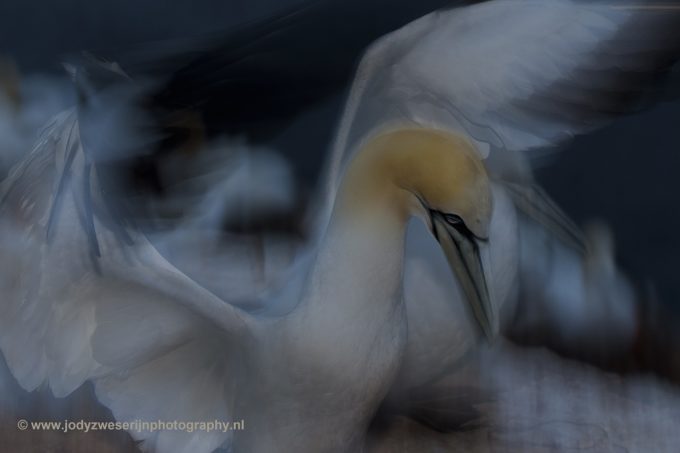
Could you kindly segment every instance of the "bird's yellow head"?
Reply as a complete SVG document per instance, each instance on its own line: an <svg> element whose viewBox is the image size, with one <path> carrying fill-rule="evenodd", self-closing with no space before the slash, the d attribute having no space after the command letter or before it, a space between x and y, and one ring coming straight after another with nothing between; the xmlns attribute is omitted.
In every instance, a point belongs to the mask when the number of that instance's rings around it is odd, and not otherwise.
<svg viewBox="0 0 680 453"><path fill-rule="evenodd" d="M466 296L475 316L487 337L494 337L498 330L498 320L495 305L490 298L479 252L479 243L487 240L492 211L492 202L490 182L484 166L471 143L462 137L442 131L413 127L388 131L377 135L364 144L348 171L350 186L355 193L348 198L353 201L354 209L361 208L363 199L375 200L395 206L403 219L415 216L422 218L440 244Z"/></svg>

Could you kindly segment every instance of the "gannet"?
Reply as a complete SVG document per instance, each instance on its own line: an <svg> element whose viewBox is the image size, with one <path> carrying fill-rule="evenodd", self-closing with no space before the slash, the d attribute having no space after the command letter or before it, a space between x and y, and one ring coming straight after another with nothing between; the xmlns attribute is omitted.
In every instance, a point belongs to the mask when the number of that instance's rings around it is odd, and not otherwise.
<svg viewBox="0 0 680 453"><path fill-rule="evenodd" d="M45 131L36 148L2 184L2 254L5 270L1 279L3 297L0 346L10 368L20 384L29 391L46 382L56 396L65 396L87 380L93 380L98 398L111 409L118 421L175 419L245 420L246 430L222 433L130 432L135 438L160 451L210 451L224 444L238 451L356 451L361 448L366 428L399 369L406 342L406 316L400 293L406 225L411 217L419 218L438 238L456 274L479 293L477 310L482 323L488 323L487 291L476 244L488 237L491 212L491 190L485 169L468 140L446 132L421 127L387 131L370 140L349 165L326 232L307 269L303 270L303 284L283 289L278 297L295 298L295 307L282 316L259 316L246 313L200 287L165 260L143 236L119 225L102 203L98 178L81 146L75 112L65 112Z"/></svg>
<svg viewBox="0 0 680 453"><path fill-rule="evenodd" d="M467 20L519 15L540 31L563 22L575 25L568 36L581 35L586 21L603 35L580 42L584 47L579 64L591 64L593 46L628 22L629 12L562 2L528 2L516 10L510 2L492 2L475 8L432 15L375 46L360 69L338 136L329 187L328 218L321 222L319 247L308 271L300 273L299 285L285 288L278 296L296 301L296 307L284 316L264 318L247 314L208 293L166 262L144 238L121 227L99 199L96 168L78 144L78 129L72 116L63 116L43 138L41 148L22 164L4 184L5 231L2 254L15 266L2 280L12 303L4 306L1 346L14 373L25 388L34 388L47 378L56 394L63 396L89 378L94 381L99 397L120 419L166 416L168 412L229 417L234 407L265 428L253 432L186 436L173 433L137 435L163 451L193 447L209 449L230 441L238 448L297 448L299 442L314 452L327 445L360 446L363 431L396 376L407 352L406 315L400 292L403 237L409 215L419 216L439 240L481 330L492 338L500 330L499 309L494 300L496 279L486 277L496 262L480 255L480 243L494 244L492 226L503 196L488 177L495 174L482 163L490 145L516 150L554 144L563 136L559 116L529 115L516 105L530 95L519 90L519 99L500 91L497 98L508 103L489 104L486 97L458 102L452 112L445 108L457 98L445 89L430 97L423 87L439 88L442 75L456 74L430 45L449 41L439 35L449 30L470 31ZM376 208L396 199L379 189L389 176L408 176L399 182L461 188L471 199L444 200L439 193L418 188L422 197L396 203L399 215ZM477 73L443 87L465 95L484 80L480 75L497 76L504 72L480 66ZM475 164L450 167L438 159L437 146L429 142L446 142L464 162ZM486 116L491 111L518 119L493 122L480 132L468 119ZM551 56L538 61L552 78L537 85L543 88L562 81ZM372 78L373 67L389 68L401 83L391 84L389 77ZM394 92L417 100L392 109ZM252 413L251 401L266 401L267 412ZM330 279L330 270L346 272L356 280ZM398 150L413 137L419 146L403 155ZM257 374L263 364L281 373L276 376ZM396 35L409 45L389 47ZM209 363L211 372L187 375ZM550 45L532 47L543 58ZM377 114L378 124L371 119L385 106L391 115ZM481 87L505 87L495 79ZM377 327L366 342L366 325ZM531 20L535 8L548 13ZM500 54L513 58L517 55L502 47ZM355 229L368 236L347 237ZM368 297L372 305L353 306ZM418 57L430 57L429 64L419 64ZM175 401L168 401L167 394L182 395ZM644 61L631 69L648 69ZM367 80L377 89L365 91ZM64 303L49 304L62 295ZM652 40L649 48L664 47ZM604 69L618 66L604 61ZM43 357L39 364L27 357ZM40 273L41 282L30 279ZM565 44L558 38L553 46Z"/></svg>
<svg viewBox="0 0 680 453"><path fill-rule="evenodd" d="M580 231L532 179L530 152L560 146L572 137L601 127L614 117L639 106L639 96L677 60L680 43L677 33L680 16L676 8L647 8L643 2L611 4L569 0L497 0L434 12L382 37L368 48L359 64L332 147L326 183L326 206L331 206L345 165L364 142L382 130L409 125L446 130L469 139L487 169L492 186L492 230L488 241L482 245L483 269L490 295L487 338L494 338L518 320L526 323L538 304L549 314L540 319L554 328L556 312L564 325L559 328L567 343L599 322L612 327L617 341L630 342L635 330L635 297L619 271L613 268L611 252L590 250L581 258L585 243ZM465 317L465 306L443 301L453 293L471 303L479 296L441 270L442 258L426 229L416 226L408 234L405 274L405 296L409 322L409 344L401 379L403 387L416 387L427 383L455 365L480 342L480 330ZM530 238L537 225L540 231L536 234L560 238L559 249L565 245L567 250L547 258L541 242ZM544 267L542 275L534 271L544 263L570 272L552 272ZM529 291L519 287L523 281L534 286ZM536 300L523 302L520 296L534 295Z"/></svg>

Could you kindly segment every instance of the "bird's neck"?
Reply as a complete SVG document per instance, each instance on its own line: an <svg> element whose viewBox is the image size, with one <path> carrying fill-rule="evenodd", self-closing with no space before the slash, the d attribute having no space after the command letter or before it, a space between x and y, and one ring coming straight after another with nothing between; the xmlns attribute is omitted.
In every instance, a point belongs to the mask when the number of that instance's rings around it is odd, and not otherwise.
<svg viewBox="0 0 680 453"><path fill-rule="evenodd" d="M285 371L276 374L275 384L285 389L287 397L267 402L268 410L295 425L295 429L270 434L279 443L292 443L294 451L329 451L348 444L348 451L357 451L370 421L397 374L406 341L405 312L401 297L402 263L407 218L399 202L399 189L387 186L376 186L357 179L359 174L352 173L347 176L338 196L332 217L311 269L300 305L280 323L269 350L277 351L270 360L280 360ZM285 432L305 432L307 423L315 435L314 444L297 445ZM320 415L324 421L317 424ZM297 408L304 412L296 413Z"/></svg>
<svg viewBox="0 0 680 453"><path fill-rule="evenodd" d="M409 194L392 182L388 176L380 173L381 159L358 159L348 169L337 195L332 215L309 276L305 294L303 311L311 313L332 323L347 322L343 329L350 329L360 315L366 317L366 322L380 318L374 310L386 315L400 303L404 242L406 225L410 215L407 201ZM334 316L326 316L332 312Z"/></svg>
<svg viewBox="0 0 680 453"><path fill-rule="evenodd" d="M407 218L393 202L391 193L383 193L362 197L352 189L352 194L342 191L316 258L304 299L309 303L323 307L324 312L329 309L326 306L332 303L342 310L355 306L358 311L367 312L371 306L398 302L401 285L404 239Z"/></svg>

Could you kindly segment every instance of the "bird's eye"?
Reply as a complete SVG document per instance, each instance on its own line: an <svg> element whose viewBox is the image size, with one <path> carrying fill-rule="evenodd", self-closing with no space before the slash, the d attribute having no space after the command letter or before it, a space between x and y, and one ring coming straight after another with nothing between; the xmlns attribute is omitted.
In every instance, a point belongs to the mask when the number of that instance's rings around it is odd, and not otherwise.
<svg viewBox="0 0 680 453"><path fill-rule="evenodd" d="M438 218L441 223L442 219L448 226L453 228L463 235L470 238L474 237L474 234L469 229L462 218L456 214L446 213L440 211L434 210L429 210L431 218L431 225L433 233L437 239L437 230L438 229L434 228L435 222L435 218Z"/></svg>
<svg viewBox="0 0 680 453"><path fill-rule="evenodd" d="M461 217L457 215L453 214L442 214L444 218L448 225L456 229L460 233L468 237L472 237L475 235L469 229Z"/></svg>
<svg viewBox="0 0 680 453"><path fill-rule="evenodd" d="M462 218L456 215L452 214L444 214L444 217L448 224L456 227L465 225L462 219Z"/></svg>

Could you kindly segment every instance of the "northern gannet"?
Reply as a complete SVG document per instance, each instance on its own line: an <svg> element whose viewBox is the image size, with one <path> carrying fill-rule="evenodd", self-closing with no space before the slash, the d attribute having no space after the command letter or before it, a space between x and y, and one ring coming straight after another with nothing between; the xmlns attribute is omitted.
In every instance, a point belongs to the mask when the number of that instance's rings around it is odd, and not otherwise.
<svg viewBox="0 0 680 453"><path fill-rule="evenodd" d="M540 319L555 329L555 313L562 315L564 342L577 341L579 334L597 324L611 325L612 343L631 343L635 328L635 296L618 269L613 268L611 252L590 250L583 259L577 252L586 246L581 232L533 181L528 152L562 145L572 137L600 128L613 118L640 106L639 97L676 62L680 51L680 14L676 8L648 7L642 2L601 3L572 0L493 0L469 6L433 12L377 40L366 51L358 67L332 148L326 187L327 202L334 197L343 168L364 142L383 129L413 126L441 129L462 135L474 145L490 176L494 211L489 241L482 245L484 272L491 296L488 338L508 329L511 320L526 322L539 304L547 314ZM443 299L456 292L460 299L474 302L477 296L441 270L442 259L426 230L416 226L409 233L406 246L405 293L410 339L401 385L405 387L424 385L455 365L479 343L478 329L464 317L464 304L457 309ZM540 242L531 237L533 229L539 237L559 237L566 250L547 258ZM535 271L543 263L567 272ZM518 296L532 293L536 300L523 302ZM522 280L531 282L532 290L518 288ZM590 309L585 299L596 304Z"/></svg>
<svg viewBox="0 0 680 453"><path fill-rule="evenodd" d="M406 216L418 212L442 241L465 297L472 303L479 325L492 337L501 325L484 264L477 247L492 233L493 209L502 206L481 162L489 145L515 150L554 144L564 136L591 128L568 128L554 109L562 103L532 104L533 89L550 87L564 81L563 75L594 63L597 48L627 26L630 11L585 6L567 1L531 2L490 2L478 7L432 15L376 44L359 71L335 149L337 157L329 183L329 212L342 212L319 229L322 239L312 271L302 274L302 285L282 291L281 297L302 301L290 315L258 322L197 286L160 257L146 241L120 226L98 198L96 168L79 147L74 117L64 117L43 137L43 147L18 167L4 185L5 232L2 252L15 267L2 278L7 293L20 295L3 308L1 347L14 373L26 388L33 388L47 378L56 394L66 394L85 380L94 379L100 399L121 419L155 417L158 411L187 414L199 409L198 418L237 416L225 411L230 407L250 409L247 402L263 399L271 412L262 440L251 437L262 433L235 433L234 445L274 446L295 448L298 441L315 451L320 443L358 445L368 421L396 375L406 348L405 315L400 296L400 261ZM517 37L518 42L534 44L530 56L548 79L521 78L511 90L497 78L524 60L501 45L502 67L486 67L469 51L478 43L470 35L467 47L454 49L453 59L440 58L442 47L449 48L446 31L471 32L470 23L495 27L497 22L482 19L513 17L510 12L527 21L534 33ZM390 193L378 190L390 174L408 177L401 181L454 186L474 174L462 187L478 189L449 209L434 190L422 197L400 206L396 221L372 196L390 206ZM205 449L220 445L230 436L165 433L147 436L149 443L166 450L181 449L194 441ZM428 179L447 168L430 153L429 141L455 143L472 170L470 175L457 166L445 180ZM550 52L563 47L565 37L536 45L537 34L558 24L582 47L579 60ZM453 60L466 61L476 72L442 86L438 83L457 71L449 65ZM387 165L403 157L397 150L412 138L421 148L398 166ZM359 296L386 303L361 306L313 303L319 294L331 301L360 303ZM358 280L323 280L331 268L347 272ZM661 67L663 63L629 60L632 71ZM261 363L282 373L277 376L257 374ZM620 64L620 60L599 62L604 73ZM378 151L383 143L393 141L390 158ZM372 236L341 238L355 228ZM584 94L577 86L570 101L584 101ZM242 411L258 423L267 414ZM331 431L327 433L303 424L319 422ZM394 103L393 94L406 94L407 104ZM613 99L603 95L605 107L619 107ZM650 49L663 48L662 42L645 40ZM475 119L493 119L479 131ZM346 224L347 212L363 220ZM527 92L521 89L529 79L537 83ZM371 68L390 69L375 78ZM571 62L564 71L554 69L562 61ZM372 344L363 342L371 324ZM366 203L349 203L359 193ZM339 405L319 407L325 398ZM344 177L353 182L349 188L339 183ZM348 255L357 262L341 267ZM297 402L293 410L286 406L286 399ZM392 172L407 164L408 173ZM189 373L196 369L211 370L199 375ZM262 385L252 390L244 380ZM374 267L377 258L390 264ZM238 343L249 353L240 357ZM119 247L135 238L135 246ZM458 99L471 93L485 96ZM291 431L291 420L302 423ZM167 394L182 395L168 402ZM267 389L284 391L257 394ZM370 178L363 173L372 167Z"/></svg>
<svg viewBox="0 0 680 453"><path fill-rule="evenodd" d="M2 184L2 215L1 254L6 265L1 282L3 296L0 347L18 383L30 391L46 381L56 396L65 396L87 380L94 381L97 395L119 421L182 419L245 420L246 430L226 433L181 432L130 433L158 451L211 451L221 445L231 445L238 451L356 451L362 447L365 431L399 369L406 342L406 313L400 296L406 224L411 217L419 217L438 238L457 275L478 292L477 307L480 321L488 324L486 287L476 244L488 236L491 213L489 177L470 142L454 134L420 127L382 133L366 144L348 168L327 229L301 285L283 289L278 297L293 298L296 306L284 316L253 316L212 295L169 264L144 237L120 226L101 202L98 178L81 146L75 112L65 112L47 129L32 153L16 167Z"/></svg>

